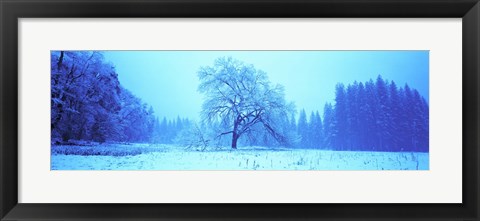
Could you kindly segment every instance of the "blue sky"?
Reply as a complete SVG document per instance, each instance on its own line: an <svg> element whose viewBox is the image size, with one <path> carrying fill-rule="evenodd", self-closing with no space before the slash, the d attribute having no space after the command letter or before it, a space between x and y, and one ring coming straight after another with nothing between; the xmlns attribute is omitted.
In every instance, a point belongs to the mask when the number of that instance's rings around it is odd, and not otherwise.
<svg viewBox="0 0 480 221"><path fill-rule="evenodd" d="M410 87L418 90L425 99L429 101L429 51L423 51L104 51L104 57L116 67L121 84L145 102L153 106L157 116L161 118L187 117L191 119L198 119L202 101L202 95L197 92L198 82L197 72L201 66L211 66L216 58L224 56L230 56L246 63L251 64L267 73L271 82L285 86L286 99L295 102L297 110L305 109L307 113L318 110L322 113L325 102L334 102L335 84L340 83L349 84L355 81L364 82L370 79L375 80L379 74L385 79L392 80L402 87L407 83Z"/></svg>

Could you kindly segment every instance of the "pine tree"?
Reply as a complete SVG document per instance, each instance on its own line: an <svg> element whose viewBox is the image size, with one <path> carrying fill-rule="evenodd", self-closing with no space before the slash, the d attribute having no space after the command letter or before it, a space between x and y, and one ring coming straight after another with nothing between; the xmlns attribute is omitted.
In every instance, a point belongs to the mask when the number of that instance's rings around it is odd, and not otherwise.
<svg viewBox="0 0 480 221"><path fill-rule="evenodd" d="M307 123L307 135L306 139L307 145L308 148L312 148L314 145L315 123L316 125L315 119L314 112L311 112L310 116Z"/></svg>
<svg viewBox="0 0 480 221"><path fill-rule="evenodd" d="M347 102L346 109L347 129L347 136L346 145L348 150L353 150L359 148L357 147L359 134L358 127L359 127L359 123L358 92L358 84L355 80L354 84L347 86L346 95L346 100Z"/></svg>
<svg viewBox="0 0 480 221"><path fill-rule="evenodd" d="M323 137L324 139L323 125L322 120L318 111L317 110L313 118L315 123L313 127L314 134L312 138L313 147L317 149L319 149L323 148Z"/></svg>
<svg viewBox="0 0 480 221"><path fill-rule="evenodd" d="M337 135L334 140L334 146L339 150L345 150L346 144L346 140L348 135L347 128L348 128L347 123L347 108L346 99L345 88L343 84L337 84L336 88L335 97L335 110L334 108L335 113L336 125Z"/></svg>
<svg viewBox="0 0 480 221"><path fill-rule="evenodd" d="M306 113L304 109L303 108L300 112L298 123L297 132L301 137L300 147L303 148L308 147L308 125L307 120Z"/></svg>
<svg viewBox="0 0 480 221"><path fill-rule="evenodd" d="M416 127L414 121L414 114L413 105L414 105L412 92L409 86L406 84L404 87L404 95L402 104L403 106L404 119L403 121L402 130L404 134L404 149L410 151L415 151L415 147L414 128Z"/></svg>
<svg viewBox="0 0 480 221"><path fill-rule="evenodd" d="M422 124L423 126L421 131L420 140L420 144L421 146L420 151L424 152L428 152L429 150L429 109L428 104L424 98L422 96L420 105L421 107L421 114Z"/></svg>
<svg viewBox="0 0 480 221"><path fill-rule="evenodd" d="M331 150L334 146L334 142L336 138L337 134L335 122L335 117L333 107L330 103L326 103L324 107L324 125L323 123L324 131L324 137L323 146Z"/></svg>
<svg viewBox="0 0 480 221"><path fill-rule="evenodd" d="M356 144L356 149L361 150L366 150L368 146L368 142L367 142L369 138L368 135L368 128L369 120L368 122L369 111L369 107L367 101L366 93L364 85L361 81L358 85L357 94L358 120L358 124L356 128L358 132L358 141Z"/></svg>
<svg viewBox="0 0 480 221"><path fill-rule="evenodd" d="M390 112L388 104L389 94L388 96L387 84L379 74L376 81L376 93L378 101L377 108L376 123L378 146L378 150L383 151L387 150L387 142L390 138L389 130L390 118L389 114Z"/></svg>
<svg viewBox="0 0 480 221"><path fill-rule="evenodd" d="M394 151L399 151L400 149L401 134L398 133L399 130L402 122L401 121L401 106L399 91L394 81L391 81L390 85L389 86L389 92L390 98L388 102L388 104L390 111L390 116L389 114L390 119L388 127L389 138L388 142L390 147L389 150Z"/></svg>
<svg viewBox="0 0 480 221"><path fill-rule="evenodd" d="M412 128L413 132L414 151L425 151L428 147L427 143L428 141L428 121L427 116L429 115L424 112L429 110L424 107L425 102L423 98L422 99L417 90L413 90L413 101L414 105L413 108L414 116Z"/></svg>
<svg viewBox="0 0 480 221"><path fill-rule="evenodd" d="M328 103L324 106L323 131L323 138L324 146L336 150L394 151L428 151L429 139L429 124L428 103L415 89L411 89L407 84L402 88L397 88L394 81L389 82L378 76L375 82L371 79L364 84L355 82L345 88L341 83L336 86L335 107ZM310 128L314 128L319 121L312 113ZM315 135L311 139L316 140Z"/></svg>

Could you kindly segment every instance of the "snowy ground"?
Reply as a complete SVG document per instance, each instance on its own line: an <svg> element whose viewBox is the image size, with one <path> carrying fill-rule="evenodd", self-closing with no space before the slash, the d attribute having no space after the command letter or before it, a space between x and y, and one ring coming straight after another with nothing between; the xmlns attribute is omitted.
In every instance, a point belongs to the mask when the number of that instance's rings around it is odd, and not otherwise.
<svg viewBox="0 0 480 221"><path fill-rule="evenodd" d="M328 151L324 150L302 149L268 149L261 147L241 147L237 150L224 149L203 151L187 150L183 147L178 147L170 145L161 145L139 144L130 145L124 144L112 144L99 146L52 146L51 169L56 170L429 170L429 158L428 153L397 152L393 153L383 152Z"/></svg>

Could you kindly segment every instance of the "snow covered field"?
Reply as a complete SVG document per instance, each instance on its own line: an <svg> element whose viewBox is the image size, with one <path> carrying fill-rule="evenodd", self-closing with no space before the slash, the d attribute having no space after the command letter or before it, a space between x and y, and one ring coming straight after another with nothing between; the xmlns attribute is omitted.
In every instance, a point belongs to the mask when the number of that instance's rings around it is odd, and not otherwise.
<svg viewBox="0 0 480 221"><path fill-rule="evenodd" d="M429 170L429 158L428 153L396 152L397 153L381 152L329 151L325 150L303 149L269 149L262 147L241 147L237 150L224 149L201 151L187 149L170 145L137 144L133 145L112 144L99 146L52 146L51 165L51 170Z"/></svg>

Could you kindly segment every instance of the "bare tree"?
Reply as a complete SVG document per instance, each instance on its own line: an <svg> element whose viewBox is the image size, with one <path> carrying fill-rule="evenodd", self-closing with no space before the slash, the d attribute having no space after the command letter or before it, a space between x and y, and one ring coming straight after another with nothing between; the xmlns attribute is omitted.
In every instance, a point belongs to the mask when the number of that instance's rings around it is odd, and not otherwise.
<svg viewBox="0 0 480 221"><path fill-rule="evenodd" d="M226 58L222 57L217 59L212 67L202 67L198 72L198 76L201 82L198 89L206 97L202 107L202 119L207 123L219 123L226 129L217 135L222 136L232 134L231 148L236 149L238 140L242 135L250 133L253 126L259 124L279 142L284 144L288 144L288 138L279 128L273 116L289 116L294 110L293 104L287 104L284 97L284 88L280 85L271 85L265 72L255 69L253 65L247 65L230 57Z"/></svg>

